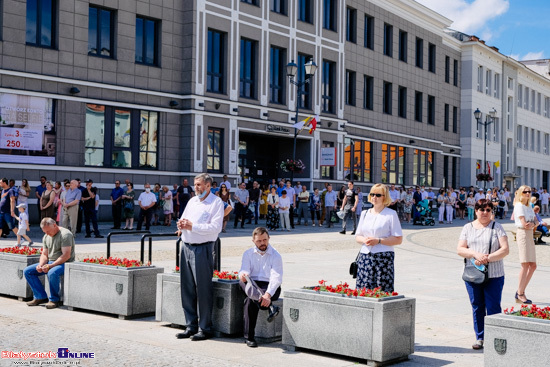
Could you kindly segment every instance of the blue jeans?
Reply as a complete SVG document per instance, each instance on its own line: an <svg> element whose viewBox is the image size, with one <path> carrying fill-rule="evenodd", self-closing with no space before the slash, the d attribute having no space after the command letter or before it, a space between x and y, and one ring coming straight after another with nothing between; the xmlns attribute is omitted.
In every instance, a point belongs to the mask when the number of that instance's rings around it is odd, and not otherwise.
<svg viewBox="0 0 550 367"><path fill-rule="evenodd" d="M491 278L484 284L480 285L468 282L465 283L472 307L473 314L474 328L477 340L484 340L484 316L501 313L501 300L504 281L504 276L496 278Z"/></svg>
<svg viewBox="0 0 550 367"><path fill-rule="evenodd" d="M44 287L39 278L41 276L47 275L49 280L50 292L49 300L53 302L57 302L61 300L59 295L60 289L60 278L64 273L64 264L53 267L49 270L47 274L36 270L38 263L25 267L24 273L25 277L33 292L34 299L44 299L48 298L47 294L45 291ZM48 264L52 264L54 262L49 260Z"/></svg>

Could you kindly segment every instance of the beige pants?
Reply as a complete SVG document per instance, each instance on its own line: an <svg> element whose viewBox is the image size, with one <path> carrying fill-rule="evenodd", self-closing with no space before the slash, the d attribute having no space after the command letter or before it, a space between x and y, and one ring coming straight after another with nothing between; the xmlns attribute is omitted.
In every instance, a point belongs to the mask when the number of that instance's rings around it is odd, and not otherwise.
<svg viewBox="0 0 550 367"><path fill-rule="evenodd" d="M62 228L63 227L69 229L70 225L70 229L74 236L76 232L78 216L78 204L67 208L63 208Z"/></svg>

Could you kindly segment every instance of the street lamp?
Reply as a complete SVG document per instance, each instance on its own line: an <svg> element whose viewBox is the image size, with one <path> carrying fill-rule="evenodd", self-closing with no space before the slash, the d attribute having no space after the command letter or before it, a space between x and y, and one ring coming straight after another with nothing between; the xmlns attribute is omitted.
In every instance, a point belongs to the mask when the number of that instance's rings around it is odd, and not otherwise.
<svg viewBox="0 0 550 367"><path fill-rule="evenodd" d="M487 128L490 124L494 122L496 118L497 112L493 107L486 116L485 122L481 122L482 116L482 112L477 108L474 112L474 116L477 121L478 126L480 124L484 126L484 154L483 171L485 175L487 174L486 165L487 165L486 160L487 133ZM484 192L486 192L486 185L487 181L484 179Z"/></svg>
<svg viewBox="0 0 550 367"><path fill-rule="evenodd" d="M311 58L304 66L305 70L305 77L303 81L299 81L295 79L298 69L298 65L295 64L293 59L286 67L287 69L287 74L289 78L289 82L297 87L296 101L295 124L298 123L299 105L301 97L304 93L303 88L311 79L314 75L317 69L317 66ZM292 158L294 162L296 159L296 142L298 133L298 129L296 127L295 129L293 141L293 154ZM291 182L293 182L294 171L292 169L291 174Z"/></svg>

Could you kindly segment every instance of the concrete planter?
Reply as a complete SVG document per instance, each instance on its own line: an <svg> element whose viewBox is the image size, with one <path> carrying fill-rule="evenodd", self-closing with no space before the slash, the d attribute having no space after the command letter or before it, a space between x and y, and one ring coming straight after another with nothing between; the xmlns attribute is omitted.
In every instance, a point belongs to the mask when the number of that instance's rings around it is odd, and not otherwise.
<svg viewBox="0 0 550 367"><path fill-rule="evenodd" d="M487 367L494 366L550 366L550 355L548 352L548 346L550 343L550 321L545 320L500 314L485 317L484 365Z"/></svg>
<svg viewBox="0 0 550 367"><path fill-rule="evenodd" d="M24 255L5 253L0 253L0 294L15 296L20 300L32 299L33 296L32 291L25 278L23 272L26 267L39 262L40 254L28 256Z"/></svg>
<svg viewBox="0 0 550 367"><path fill-rule="evenodd" d="M213 313L212 311L213 330L217 332L229 335L242 333L243 329L243 307L245 295L240 288L238 281L226 281L213 278L214 296ZM181 303L180 278L180 274L176 273L162 273L157 276L157 285L156 320L171 323L182 327L186 322Z"/></svg>
<svg viewBox="0 0 550 367"><path fill-rule="evenodd" d="M158 267L142 267L128 268L75 262L66 264L64 280L64 305L68 306L70 310L77 308L115 314L122 318L130 316L145 314L151 314L155 312L156 277L158 273L163 273L165 269Z"/></svg>
<svg viewBox="0 0 550 367"><path fill-rule="evenodd" d="M414 351L415 319L415 299L402 296L382 298L348 297L307 290L291 290L284 292L283 325L282 341L288 349L303 348L342 355L366 360L375 365L395 362L407 359Z"/></svg>

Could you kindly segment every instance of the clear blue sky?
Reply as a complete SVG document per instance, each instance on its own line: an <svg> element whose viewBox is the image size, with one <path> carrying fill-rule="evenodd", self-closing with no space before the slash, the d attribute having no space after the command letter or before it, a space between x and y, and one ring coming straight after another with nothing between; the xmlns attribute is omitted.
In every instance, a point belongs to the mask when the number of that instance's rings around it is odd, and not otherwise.
<svg viewBox="0 0 550 367"><path fill-rule="evenodd" d="M454 21L452 28L468 34L473 34L486 41L488 45L498 47L501 53L519 60L524 60L550 58L550 0L415 0Z"/></svg>

